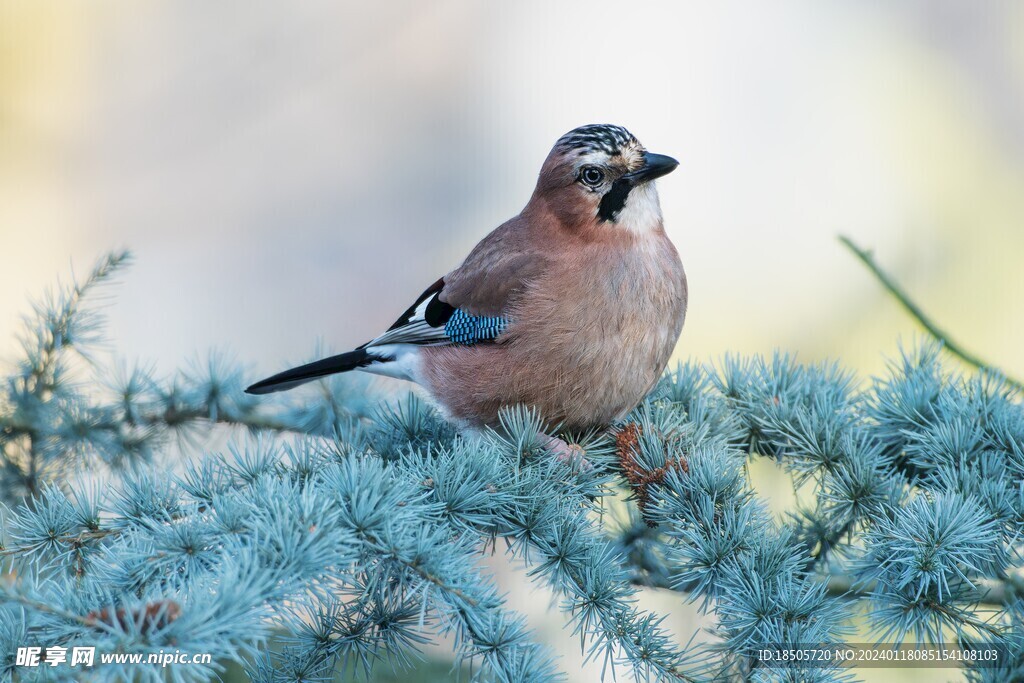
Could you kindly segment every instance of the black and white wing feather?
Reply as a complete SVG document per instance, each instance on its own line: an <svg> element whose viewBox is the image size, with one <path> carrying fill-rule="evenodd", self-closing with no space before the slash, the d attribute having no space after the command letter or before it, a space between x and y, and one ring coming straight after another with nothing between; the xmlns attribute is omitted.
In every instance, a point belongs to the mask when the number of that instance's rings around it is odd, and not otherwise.
<svg viewBox="0 0 1024 683"><path fill-rule="evenodd" d="M247 393L262 394L285 390L333 374L359 369L381 374L410 379L402 361L416 346L439 345L470 345L495 341L507 329L508 323L505 317L473 315L442 300L440 296L446 283L443 277L429 287L403 315L384 333L354 350L288 370L265 379L247 388Z"/></svg>
<svg viewBox="0 0 1024 683"><path fill-rule="evenodd" d="M494 341L506 328L509 322L504 317L472 315L443 301L440 296L446 282L441 278L428 288L404 314L385 332L359 348L368 350L393 344L434 345L456 344L469 345Z"/></svg>

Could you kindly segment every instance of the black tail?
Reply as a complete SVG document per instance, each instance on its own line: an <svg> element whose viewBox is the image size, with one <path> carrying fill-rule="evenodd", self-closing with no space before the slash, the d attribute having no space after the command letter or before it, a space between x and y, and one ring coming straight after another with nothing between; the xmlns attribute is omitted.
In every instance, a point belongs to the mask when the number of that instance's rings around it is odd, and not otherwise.
<svg viewBox="0 0 1024 683"><path fill-rule="evenodd" d="M250 394L264 394L287 390L307 382L330 375L361 368L384 359L378 355L374 355L364 349L359 349L341 354L287 370L260 381L248 387L245 391Z"/></svg>

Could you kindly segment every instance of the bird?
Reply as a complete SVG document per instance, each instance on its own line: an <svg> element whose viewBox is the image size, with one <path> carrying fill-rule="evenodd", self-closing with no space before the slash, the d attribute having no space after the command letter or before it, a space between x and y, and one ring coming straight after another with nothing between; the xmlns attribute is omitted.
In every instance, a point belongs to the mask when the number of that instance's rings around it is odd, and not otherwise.
<svg viewBox="0 0 1024 683"><path fill-rule="evenodd" d="M256 395L285 390L332 374L356 370L407 380L421 386L448 420L467 433L500 428L499 413L504 408L523 404L538 411L548 426L538 434L544 447L560 459L578 458L579 452L558 435L611 428L639 404L659 380L681 335L688 303L688 284L679 253L666 233L655 181L678 167L675 158L650 152L623 126L593 123L573 129L558 139L542 164L534 191L523 210L485 236L459 265L429 286L386 331L354 350L283 371L249 386L245 392Z"/></svg>

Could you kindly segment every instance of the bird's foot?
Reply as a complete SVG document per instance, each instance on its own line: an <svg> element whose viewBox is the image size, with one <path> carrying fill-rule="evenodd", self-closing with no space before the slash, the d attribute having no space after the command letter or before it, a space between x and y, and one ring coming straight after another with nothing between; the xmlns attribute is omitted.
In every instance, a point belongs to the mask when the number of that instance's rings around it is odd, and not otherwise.
<svg viewBox="0 0 1024 683"><path fill-rule="evenodd" d="M588 472L592 470L594 466L585 458L585 451L579 444L570 444L560 438L554 437L544 434L540 434L542 445L554 456L557 461L567 464L575 471L582 472Z"/></svg>

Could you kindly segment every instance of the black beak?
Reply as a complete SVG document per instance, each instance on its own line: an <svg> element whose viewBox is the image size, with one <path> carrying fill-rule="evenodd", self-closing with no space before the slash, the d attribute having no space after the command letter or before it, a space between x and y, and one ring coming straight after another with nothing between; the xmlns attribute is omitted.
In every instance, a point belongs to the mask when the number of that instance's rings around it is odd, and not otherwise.
<svg viewBox="0 0 1024 683"><path fill-rule="evenodd" d="M641 184L663 176L673 171L680 163L673 158L665 155L643 152L644 165L639 169L627 175L637 184Z"/></svg>

